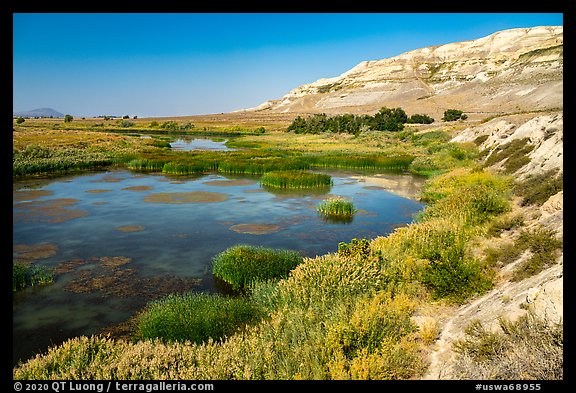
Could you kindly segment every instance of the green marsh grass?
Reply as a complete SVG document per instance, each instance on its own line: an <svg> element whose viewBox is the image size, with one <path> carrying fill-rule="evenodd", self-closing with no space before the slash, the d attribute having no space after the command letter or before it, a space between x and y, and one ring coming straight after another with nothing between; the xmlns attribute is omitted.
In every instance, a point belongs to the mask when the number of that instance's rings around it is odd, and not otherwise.
<svg viewBox="0 0 576 393"><path fill-rule="evenodd" d="M14 177L48 173L66 172L76 170L80 170L95 169L111 165L113 161L109 154L98 152L87 152L82 149L72 148L61 150L52 150L45 148L30 148L30 145L25 151L14 151L12 172Z"/></svg>
<svg viewBox="0 0 576 393"><path fill-rule="evenodd" d="M261 183L263 186L276 188L289 189L323 188L332 186L331 176L326 174L320 174L303 171L272 171L264 174L261 179Z"/></svg>
<svg viewBox="0 0 576 393"><path fill-rule="evenodd" d="M217 164L212 162L199 160L193 160L195 161L179 162L167 162L162 168L162 172L166 174L177 175L184 175L202 173L212 171L214 171Z"/></svg>
<svg viewBox="0 0 576 393"><path fill-rule="evenodd" d="M45 266L32 264L33 265L26 266L20 263L13 263L13 291L21 290L29 286L38 286L50 284L54 282L55 276L54 272Z"/></svg>
<svg viewBox="0 0 576 393"><path fill-rule="evenodd" d="M286 157L270 154L243 153L241 154L229 155L222 160L218 162L218 171L222 173L258 175L273 171L305 170L309 169L309 164L300 159L291 157Z"/></svg>
<svg viewBox="0 0 576 393"><path fill-rule="evenodd" d="M25 288L27 284L26 282L27 268L21 264L17 263L13 263L13 291L16 291Z"/></svg>
<svg viewBox="0 0 576 393"><path fill-rule="evenodd" d="M213 274L232 285L233 289L243 289L256 281L263 280L286 278L289 272L302 262L303 258L297 251L281 249L265 248L267 247L244 245L236 245L225 250L217 255L213 259Z"/></svg>
<svg viewBox="0 0 576 393"><path fill-rule="evenodd" d="M351 169L370 169L393 170L406 170L414 159L414 156L409 155L389 156L378 154L316 154L305 158L313 167L325 167Z"/></svg>
<svg viewBox="0 0 576 393"><path fill-rule="evenodd" d="M210 340L219 340L234 333L245 325L256 322L259 317L259 312L256 306L249 299L242 297L226 297L218 294L196 293L190 293L179 295L169 295L162 299L150 303L145 310L138 318L137 324L138 336L143 339L160 339L166 342L181 341L200 343Z"/></svg>
<svg viewBox="0 0 576 393"><path fill-rule="evenodd" d="M134 171L149 172L162 172L163 168L167 161L160 160L148 159L133 159L126 163L127 168Z"/></svg>
<svg viewBox="0 0 576 393"><path fill-rule="evenodd" d="M348 201L341 197L334 197L326 200L322 202L317 206L317 210L319 214L326 217L335 218L344 218L342 219L351 218L357 212L352 201Z"/></svg>

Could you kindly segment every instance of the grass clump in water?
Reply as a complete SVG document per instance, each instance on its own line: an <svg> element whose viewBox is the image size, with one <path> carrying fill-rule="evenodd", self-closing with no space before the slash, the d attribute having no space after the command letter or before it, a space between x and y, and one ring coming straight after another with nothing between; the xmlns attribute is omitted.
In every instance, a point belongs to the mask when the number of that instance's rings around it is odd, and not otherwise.
<svg viewBox="0 0 576 393"><path fill-rule="evenodd" d="M15 291L26 288L28 286L37 286L50 284L54 282L54 272L46 267L41 265L34 265L26 266L20 263L13 263L13 291Z"/></svg>
<svg viewBox="0 0 576 393"><path fill-rule="evenodd" d="M178 295L171 295L149 304L143 314L139 316L137 326L139 336L143 339L154 339L158 338L165 342L188 341L199 343L205 342L210 339L219 340L234 333L243 326L258 321L260 313L254 303L243 297L232 298L216 294L198 293L191 292L186 294Z"/></svg>
<svg viewBox="0 0 576 393"><path fill-rule="evenodd" d="M352 217L357 211L354 206L352 201L348 201L340 197L335 197L326 200L320 203L317 207L318 213L324 216L329 217L333 217L348 218Z"/></svg>
<svg viewBox="0 0 576 393"><path fill-rule="evenodd" d="M145 172L161 172L166 162L162 160L146 159L133 159L126 163L126 166L131 170Z"/></svg>
<svg viewBox="0 0 576 393"><path fill-rule="evenodd" d="M257 155L251 152L232 152L238 154L228 154L225 158L218 162L218 172L224 173L239 174L261 175L268 172L277 171L305 170L309 169L309 164L301 159L290 157L284 157L275 155L271 153L264 153Z"/></svg>
<svg viewBox="0 0 576 393"><path fill-rule="evenodd" d="M259 246L241 245L236 245L215 256L213 260L213 274L218 277L231 284L234 289L242 289L257 281L283 278L287 277L289 272L303 261L302 256L296 251L291 250L267 248Z"/></svg>
<svg viewBox="0 0 576 393"><path fill-rule="evenodd" d="M332 184L331 176L326 174L320 174L301 171L275 171L266 173L262 176L261 183L264 186L278 188L302 189L305 188L317 188L330 187Z"/></svg>

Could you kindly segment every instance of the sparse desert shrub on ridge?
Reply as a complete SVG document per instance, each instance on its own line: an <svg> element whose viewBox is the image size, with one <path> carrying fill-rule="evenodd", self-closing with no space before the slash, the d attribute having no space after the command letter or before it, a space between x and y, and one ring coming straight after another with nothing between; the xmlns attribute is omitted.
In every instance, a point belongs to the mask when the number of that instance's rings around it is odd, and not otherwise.
<svg viewBox="0 0 576 393"><path fill-rule="evenodd" d="M478 320L472 322L465 330L465 337L455 342L454 347L458 355L454 368L455 378L461 379L526 380L563 380L563 330L561 324L550 324L530 313L513 321L500 318L500 330L493 331L487 328Z"/></svg>

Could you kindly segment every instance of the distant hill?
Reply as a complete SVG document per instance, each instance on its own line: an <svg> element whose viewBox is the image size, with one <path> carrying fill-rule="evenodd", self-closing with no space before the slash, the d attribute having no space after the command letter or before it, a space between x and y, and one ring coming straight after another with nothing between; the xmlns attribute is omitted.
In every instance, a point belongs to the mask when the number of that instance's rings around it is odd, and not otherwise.
<svg viewBox="0 0 576 393"><path fill-rule="evenodd" d="M474 40L416 49L391 58L363 62L337 77L323 79L297 87L279 99L270 100L250 110L295 113L375 113L382 107L402 107L409 113L426 113L439 120L446 109L455 108L483 117L494 114L563 108L563 26L541 26L531 28L520 28L500 31L488 36Z"/></svg>
<svg viewBox="0 0 576 393"><path fill-rule="evenodd" d="M38 108L40 109L35 109L27 111L13 112L13 117L31 117L29 118L38 117L44 117L63 118L65 115L51 108Z"/></svg>

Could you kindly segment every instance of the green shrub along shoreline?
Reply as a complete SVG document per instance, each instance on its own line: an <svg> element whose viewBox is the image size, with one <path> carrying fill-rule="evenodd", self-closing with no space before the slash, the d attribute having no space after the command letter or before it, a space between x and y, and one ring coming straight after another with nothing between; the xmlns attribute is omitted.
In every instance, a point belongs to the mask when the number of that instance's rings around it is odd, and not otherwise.
<svg viewBox="0 0 576 393"><path fill-rule="evenodd" d="M470 144L449 143L446 132L434 131L418 134L405 130L386 136L361 132L347 141L384 144L382 155L368 150L352 154L325 150L320 153L308 147L299 152L247 141L253 147L243 151L182 153L154 145L149 141L123 135L114 137L107 146L91 148L90 153L106 158L105 165L118 165L134 170L182 174L211 171L260 175L287 170L292 177L316 167L406 170L428 176L421 198L427 205L411 224L395 229L390 235L338 243L338 252L310 258L302 258L294 251L237 245L216 256L213 261L214 275L223 279L241 292L235 297L194 293L168 296L151 303L139 314L130 340L98 335L75 337L13 367L13 379L158 379L216 379L417 379L425 374L428 366L426 354L435 338L434 329L416 325L412 318L416 311L436 301L458 306L494 287L495 273L509 254L490 250L484 256L472 251L479 239L485 239L519 225L522 220L508 218L514 193L521 196L526 204L539 203L563 185L552 181L534 191L529 187L537 178L516 185L509 176L496 174L476 165L477 149ZM550 231L534 229L530 232L522 232L516 248L533 254L514 274L520 279L526 272L538 272L553 260L562 243ZM15 178L41 172L53 160L76 148L58 146L29 148L14 144ZM468 353L474 353L474 341L460 345Z"/></svg>

